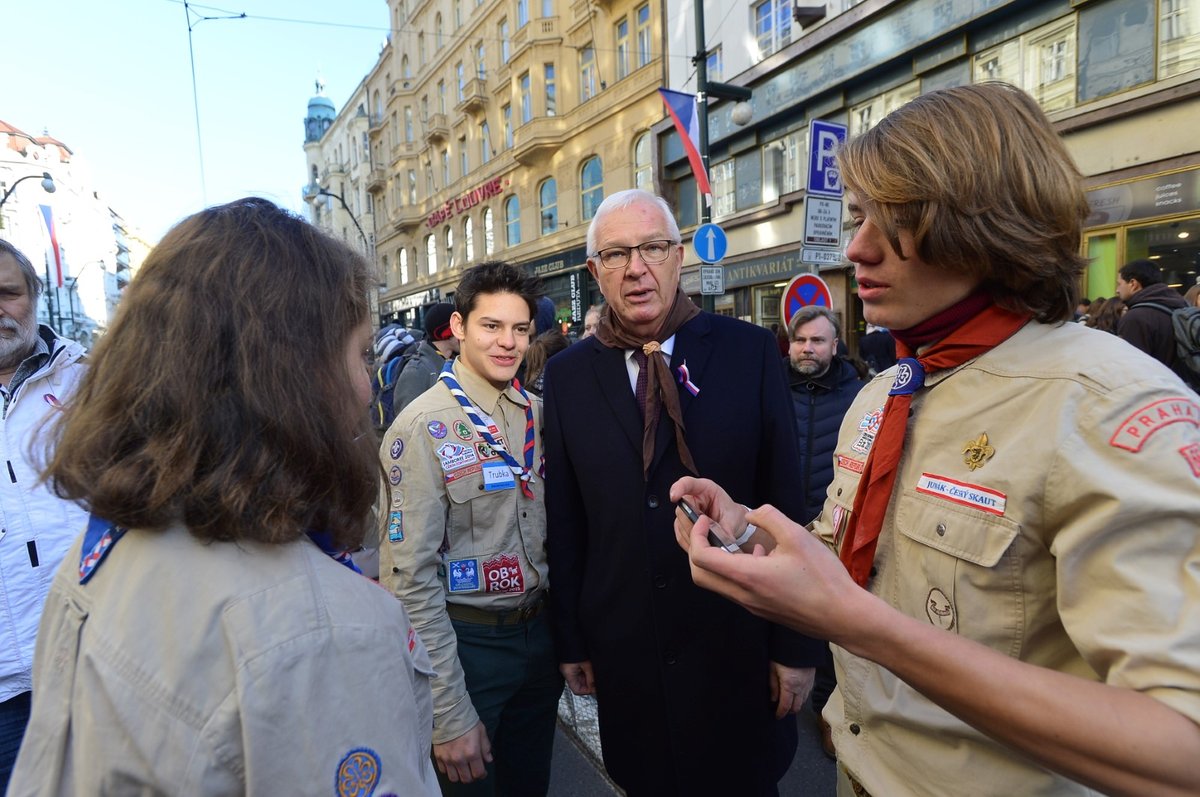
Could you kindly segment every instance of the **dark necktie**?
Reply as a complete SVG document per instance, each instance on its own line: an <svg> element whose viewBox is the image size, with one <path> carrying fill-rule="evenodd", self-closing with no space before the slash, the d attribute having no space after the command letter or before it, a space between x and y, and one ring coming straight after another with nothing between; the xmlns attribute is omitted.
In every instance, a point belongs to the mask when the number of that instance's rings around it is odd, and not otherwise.
<svg viewBox="0 0 1200 797"><path fill-rule="evenodd" d="M639 371L636 381L635 392L635 396L641 416L645 417L648 388L648 370L647 356L643 350L639 348L633 350L633 357L639 367Z"/></svg>

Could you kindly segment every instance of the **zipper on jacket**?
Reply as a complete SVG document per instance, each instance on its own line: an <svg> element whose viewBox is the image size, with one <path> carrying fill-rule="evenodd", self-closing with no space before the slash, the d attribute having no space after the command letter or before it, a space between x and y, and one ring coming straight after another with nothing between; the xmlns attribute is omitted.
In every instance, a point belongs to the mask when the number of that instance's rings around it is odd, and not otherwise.
<svg viewBox="0 0 1200 797"><path fill-rule="evenodd" d="M13 466L11 460L7 460L6 463L11 482L15 484L17 480Z"/></svg>
<svg viewBox="0 0 1200 797"><path fill-rule="evenodd" d="M36 541L32 540L27 542L27 550L31 566L35 568L39 566L39 558L37 550Z"/></svg>

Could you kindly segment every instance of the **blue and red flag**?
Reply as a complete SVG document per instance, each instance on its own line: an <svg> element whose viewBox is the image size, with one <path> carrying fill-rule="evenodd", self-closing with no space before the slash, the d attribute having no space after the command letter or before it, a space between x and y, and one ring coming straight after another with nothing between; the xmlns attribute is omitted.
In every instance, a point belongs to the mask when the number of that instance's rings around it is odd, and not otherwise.
<svg viewBox="0 0 1200 797"><path fill-rule="evenodd" d="M660 88L658 90L681 138L682 143L697 181L698 186L707 204L711 204L712 191L708 176L699 149L699 117L696 95Z"/></svg>
<svg viewBox="0 0 1200 797"><path fill-rule="evenodd" d="M56 268L57 288L63 288L63 279L60 248L57 239L57 235L52 213L52 208L47 205L39 205L49 233L51 244L53 250Z"/></svg>

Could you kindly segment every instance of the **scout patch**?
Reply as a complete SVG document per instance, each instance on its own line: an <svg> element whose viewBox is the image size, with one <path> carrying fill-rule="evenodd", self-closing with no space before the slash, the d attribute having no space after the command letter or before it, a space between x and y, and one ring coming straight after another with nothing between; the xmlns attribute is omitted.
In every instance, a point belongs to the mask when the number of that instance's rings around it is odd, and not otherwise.
<svg viewBox="0 0 1200 797"><path fill-rule="evenodd" d="M483 486L486 491L495 491L515 488L516 484L514 476L510 467L502 463L482 465L483 479Z"/></svg>
<svg viewBox="0 0 1200 797"><path fill-rule="evenodd" d="M995 448L988 444L988 435L982 432L979 438L967 442L963 449L964 461L969 470L973 471L983 466L995 453Z"/></svg>
<svg viewBox="0 0 1200 797"><path fill-rule="evenodd" d="M837 467L858 474L862 474L865 462L843 455L839 454L836 458Z"/></svg>
<svg viewBox="0 0 1200 797"><path fill-rule="evenodd" d="M1196 477L1200 478L1200 443L1195 443L1182 447L1178 452L1184 457Z"/></svg>
<svg viewBox="0 0 1200 797"><path fill-rule="evenodd" d="M480 459L489 459L498 456L496 453L488 443L484 441L480 441L475 444L475 447Z"/></svg>
<svg viewBox="0 0 1200 797"><path fill-rule="evenodd" d="M402 479L402 472L399 466L393 465L389 471L389 480L392 485L398 485Z"/></svg>
<svg viewBox="0 0 1200 797"><path fill-rule="evenodd" d="M460 420L456 420L453 424L453 430L457 437L465 441L469 441L472 437L473 433L470 427L464 422Z"/></svg>
<svg viewBox="0 0 1200 797"><path fill-rule="evenodd" d="M463 559L461 560L451 560L448 564L448 591L452 593L474 592L480 589L479 567L476 559Z"/></svg>
<svg viewBox="0 0 1200 797"><path fill-rule="evenodd" d="M1194 426L1200 426L1200 406L1193 400L1183 397L1174 397L1153 402L1133 412L1121 423L1110 439L1110 445L1134 452L1140 451L1150 437L1162 428L1175 423L1188 423Z"/></svg>
<svg viewBox="0 0 1200 797"><path fill-rule="evenodd" d="M840 505L834 504L831 514L831 521L835 547L840 549L843 536L848 524L847 523L851 513Z"/></svg>
<svg viewBox="0 0 1200 797"><path fill-rule="evenodd" d="M427 423L427 428L430 435L436 439L444 439L447 435L447 427L443 422L436 420Z"/></svg>
<svg viewBox="0 0 1200 797"><path fill-rule="evenodd" d="M389 513L388 528L388 538L391 543L402 542L404 539L402 524L402 510L394 510Z"/></svg>
<svg viewBox="0 0 1200 797"><path fill-rule="evenodd" d="M478 462L458 469L445 474L444 481L448 484L463 478L479 473L482 467Z"/></svg>
<svg viewBox="0 0 1200 797"><path fill-rule="evenodd" d="M369 797L374 791L380 777L381 763L378 755L368 748L357 748L349 751L339 763L335 780L335 792L338 797Z"/></svg>
<svg viewBox="0 0 1200 797"><path fill-rule="evenodd" d="M390 450L391 459L399 459L403 453L404 445L401 439L397 438L392 444Z"/></svg>
<svg viewBox="0 0 1200 797"><path fill-rule="evenodd" d="M864 454L868 454L881 424L884 408L880 407L864 416L858 424L859 436L851 447L854 451Z"/></svg>
<svg viewBox="0 0 1200 797"><path fill-rule="evenodd" d="M448 442L436 449L436 453L439 458L443 471L448 472L476 463L478 459L474 448L452 442Z"/></svg>
<svg viewBox="0 0 1200 797"><path fill-rule="evenodd" d="M502 555L484 562L482 566L485 578L485 591L490 592L517 593L524 593L523 575L518 558L514 555Z"/></svg>
<svg viewBox="0 0 1200 797"><path fill-rule="evenodd" d="M936 626L948 631L953 629L955 622L954 608L946 594L938 588L933 588L928 595L926 605L927 616L931 623Z"/></svg>
<svg viewBox="0 0 1200 797"><path fill-rule="evenodd" d="M959 481L945 477L927 473L922 473L916 486L916 491L1000 516L1004 515L1006 504L1006 494L981 486Z"/></svg>

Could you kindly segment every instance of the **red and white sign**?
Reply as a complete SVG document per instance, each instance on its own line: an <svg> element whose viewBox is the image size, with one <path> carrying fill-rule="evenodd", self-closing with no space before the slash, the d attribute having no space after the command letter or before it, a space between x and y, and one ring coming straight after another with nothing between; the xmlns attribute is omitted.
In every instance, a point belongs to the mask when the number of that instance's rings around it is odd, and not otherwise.
<svg viewBox="0 0 1200 797"><path fill-rule="evenodd" d="M832 309L831 293L827 284L818 276L814 274L800 274L790 281L781 298L782 320L786 326L795 314L804 306L816 305Z"/></svg>

